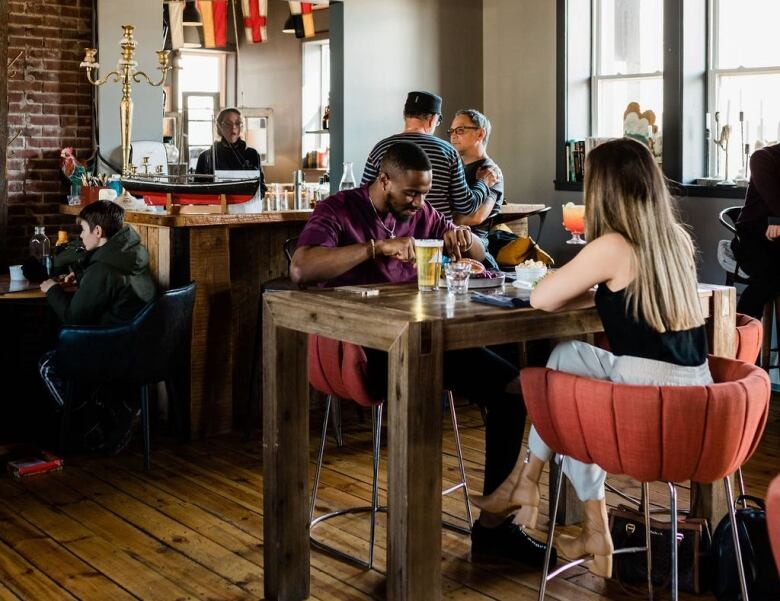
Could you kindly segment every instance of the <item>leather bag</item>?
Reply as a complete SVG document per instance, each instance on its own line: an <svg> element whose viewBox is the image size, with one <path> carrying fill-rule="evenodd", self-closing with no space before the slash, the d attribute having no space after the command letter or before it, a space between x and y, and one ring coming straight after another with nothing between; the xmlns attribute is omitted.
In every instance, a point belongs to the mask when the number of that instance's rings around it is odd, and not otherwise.
<svg viewBox="0 0 780 601"><path fill-rule="evenodd" d="M678 580L679 590L699 594L705 591L710 579L710 534L706 519L678 517ZM615 549L645 546L645 525L643 512L623 505L610 510L610 530ZM671 524L667 521L656 520L651 517L652 580L654 588L668 588L671 582ZM645 551L614 556L613 575L629 593L646 596L647 571Z"/></svg>
<svg viewBox="0 0 780 601"><path fill-rule="evenodd" d="M750 601L777 601L780 597L780 581L770 545L766 520L765 504L762 499L746 495L736 498L735 507L743 500L751 502L757 506L736 509L736 521L748 592ZM718 601L738 601L742 598L730 519L727 514L718 525L713 534L712 551L714 566L712 581L712 590Z"/></svg>

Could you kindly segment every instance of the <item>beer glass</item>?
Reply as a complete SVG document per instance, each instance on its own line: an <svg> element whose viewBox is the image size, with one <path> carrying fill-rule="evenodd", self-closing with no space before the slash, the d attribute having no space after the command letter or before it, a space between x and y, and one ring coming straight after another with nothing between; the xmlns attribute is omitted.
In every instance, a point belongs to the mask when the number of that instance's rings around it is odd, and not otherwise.
<svg viewBox="0 0 780 601"><path fill-rule="evenodd" d="M418 289L421 291L432 291L437 289L441 270L441 263L443 251L443 240L414 240L418 282Z"/></svg>

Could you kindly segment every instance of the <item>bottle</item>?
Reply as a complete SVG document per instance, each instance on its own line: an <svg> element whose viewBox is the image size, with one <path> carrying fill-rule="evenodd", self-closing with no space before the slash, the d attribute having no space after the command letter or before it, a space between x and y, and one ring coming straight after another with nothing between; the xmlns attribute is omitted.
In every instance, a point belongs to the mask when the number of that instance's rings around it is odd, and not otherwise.
<svg viewBox="0 0 780 601"><path fill-rule="evenodd" d="M57 240L55 244L54 255L56 256L65 249L69 242L68 234L66 230L58 230L58 236Z"/></svg>
<svg viewBox="0 0 780 601"><path fill-rule="evenodd" d="M339 186L339 190L351 189L355 187L355 180L352 167L353 163L351 162L344 162L344 166L343 173Z"/></svg>
<svg viewBox="0 0 780 601"><path fill-rule="evenodd" d="M34 226L34 234L30 241L30 254L42 264L46 270L47 274L51 271L51 267L50 246L50 242L45 233L45 226Z"/></svg>
<svg viewBox="0 0 780 601"><path fill-rule="evenodd" d="M324 112L322 118L322 130L329 130L330 109L329 105L325 107Z"/></svg>
<svg viewBox="0 0 780 601"><path fill-rule="evenodd" d="M304 179L304 174L302 170L295 170L293 173L294 197L294 201L293 210L299 210L303 209L302 192L302 187Z"/></svg>

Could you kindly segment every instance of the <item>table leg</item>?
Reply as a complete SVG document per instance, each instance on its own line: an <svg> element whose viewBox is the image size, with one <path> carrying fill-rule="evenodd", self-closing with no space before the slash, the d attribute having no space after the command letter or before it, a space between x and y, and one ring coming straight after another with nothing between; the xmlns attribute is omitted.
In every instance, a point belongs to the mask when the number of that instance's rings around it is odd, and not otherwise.
<svg viewBox="0 0 780 601"><path fill-rule="evenodd" d="M263 410L264 575L265 599L277 601L298 601L308 598L310 589L310 557L308 523L309 496L308 477L309 404L307 375L307 338L305 334L276 326L266 303L264 307L263 364L264 405Z"/></svg>
<svg viewBox="0 0 780 601"><path fill-rule="evenodd" d="M709 348L710 353L719 356L733 358L736 353L736 290L732 287L715 289L711 298L710 315L707 323ZM691 516L707 518L713 529L727 513L728 505L724 488L717 483L713 484L691 483Z"/></svg>
<svg viewBox="0 0 780 601"><path fill-rule="evenodd" d="M441 595L441 465L442 442L441 421L442 363L442 332L439 324L425 322L410 324L389 350L388 399L389 426L388 509L387 596L392 601L416 601L422 599L439 599Z"/></svg>

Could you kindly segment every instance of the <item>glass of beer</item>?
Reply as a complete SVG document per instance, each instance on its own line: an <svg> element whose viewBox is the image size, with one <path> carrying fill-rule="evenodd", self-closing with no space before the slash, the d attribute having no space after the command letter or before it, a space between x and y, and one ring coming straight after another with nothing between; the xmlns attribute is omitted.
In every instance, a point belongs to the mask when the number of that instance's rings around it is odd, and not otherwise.
<svg viewBox="0 0 780 601"><path fill-rule="evenodd" d="M441 271L441 265L443 250L443 240L418 240L414 240L416 261L418 282L418 289L421 291L432 291L437 289Z"/></svg>

